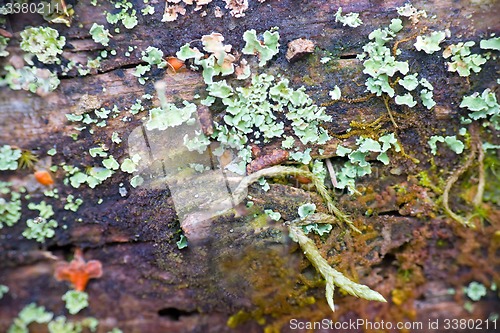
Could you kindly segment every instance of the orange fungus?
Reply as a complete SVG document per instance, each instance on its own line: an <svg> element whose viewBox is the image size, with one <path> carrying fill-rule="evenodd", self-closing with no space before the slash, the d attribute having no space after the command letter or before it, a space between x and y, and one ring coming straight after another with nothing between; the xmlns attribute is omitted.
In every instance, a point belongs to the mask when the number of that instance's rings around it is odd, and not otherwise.
<svg viewBox="0 0 500 333"><path fill-rule="evenodd" d="M36 180L41 184L47 186L54 184L54 181L50 173L46 170L39 170L34 173L34 175Z"/></svg>
<svg viewBox="0 0 500 333"><path fill-rule="evenodd" d="M176 71L183 67L184 66L184 62L175 57L168 57L166 61L167 61L168 65L172 70Z"/></svg>
<svg viewBox="0 0 500 333"><path fill-rule="evenodd" d="M73 260L70 262L65 262L58 265L55 270L54 277L59 281L63 280L71 282L77 291L84 291L89 280L93 278L98 278L102 276L102 265L100 261L96 260L91 260L86 262L83 257L82 249L76 249Z"/></svg>

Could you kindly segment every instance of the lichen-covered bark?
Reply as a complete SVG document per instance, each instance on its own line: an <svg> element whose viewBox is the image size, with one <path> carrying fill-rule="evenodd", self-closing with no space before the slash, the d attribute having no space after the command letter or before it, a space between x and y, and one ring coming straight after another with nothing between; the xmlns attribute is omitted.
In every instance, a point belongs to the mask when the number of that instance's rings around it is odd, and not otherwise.
<svg viewBox="0 0 500 333"><path fill-rule="evenodd" d="M480 92L495 81L499 64L490 60L469 86L466 80L446 71L445 60L432 61L410 48L412 41L400 45L403 55L416 58L410 65L434 83L437 108L413 110L393 105L398 138L410 157L396 155L390 165L363 179L364 195L358 198L344 195L335 198L341 210L350 215L361 236L337 226L327 238L312 237L328 262L354 280L367 285L381 293L390 302L382 305L336 294L337 311L332 315L324 298L324 285L280 224L267 221L263 209L281 211L283 219L293 219L300 204L315 202L319 211L327 212L321 199L310 185L278 180L266 193L257 185L248 189L255 205L243 214L233 211L213 219L187 249L179 250L175 243L179 238L180 226L168 188L130 189L124 198L118 193L119 185L131 177L120 172L95 189L84 187L76 189L63 185L63 173L54 174L59 192L77 194L85 200L76 214L55 205L59 225L67 225L43 245L23 239L24 220L13 227L0 229L0 282L11 289L0 302L0 331L5 331L23 306L34 301L61 315L65 310L61 297L69 287L52 276L57 262L69 259L75 247L82 248L86 258L102 261L104 276L89 283L90 306L80 314L100 319L99 333L117 326L125 332L262 332L262 326L255 321L264 318L273 328L287 327L289 318L346 320L359 317L397 321L436 318L487 318L499 305L498 295L475 304L472 314L463 309L462 287L473 281L500 283L498 207L492 204L484 207L488 222L477 231L466 229L439 213L439 195L423 184L415 175L432 167L426 141L430 135L454 132L459 126L463 110L457 108L463 94L473 88ZM44 154L54 146L59 153L51 159L51 164L93 165L87 150L102 142L109 144L112 131L119 133L124 143L109 146L116 160L128 157L127 135L142 124L145 111L125 121L109 118L107 127L97 128L94 136L83 132L75 142L69 135L76 132L64 115L117 105L123 113L144 93L154 94L153 84L140 85L133 73L135 65L142 63L140 52L153 45L168 55L173 55L183 45L213 31L223 34L226 42L241 50L244 30L255 29L259 32L279 26L281 51L266 71L287 75L295 88L303 84L318 104L329 102L328 91L339 84L345 97L354 98L365 95L362 61L355 59L372 30L388 24L403 1L321 1L269 0L261 4L253 0L244 18L234 19L227 13L220 19L211 14L216 4L223 8L224 1L213 1L205 18L191 10L175 22L161 22L164 1L150 1L157 13L146 18L140 15L138 27L115 34L108 49L115 49L118 55L103 61L100 69L83 78L71 72L56 90L44 98L22 91L0 90L0 145L9 144ZM494 1L435 1L415 1L413 6L427 10L430 17L428 31L451 29L451 42L474 40L499 31L500 8ZM339 103L326 107L333 120L324 126L334 138L327 145L311 147L313 157L331 158L349 126L365 135L395 131L382 99L374 98L362 103ZM53 24L68 41L63 57L85 59L105 48L93 42L88 32L94 22L107 25L103 11L113 9L108 1L93 7L88 0L74 1L75 19L70 28ZM189 70L171 74L157 70L152 79L166 82L168 101L190 100L205 87L200 74ZM316 52L290 64L285 59L285 44L302 36L316 43ZM11 180L32 189L32 198L43 199L42 190L28 170L0 174L0 180ZM355 30L336 24L333 16L340 5L345 12L356 11L366 24ZM435 158L437 167L444 170L435 181L438 186L462 161L451 152ZM8 16L15 38L26 25L44 24L39 16ZM452 193L454 208L468 211L459 196L471 196L470 190L457 185ZM336 59L324 67L318 59L328 55ZM364 126L380 118L380 129ZM483 139L494 143L499 138L485 133ZM137 46L129 58L123 55L129 46ZM262 147L263 154L272 152L276 145ZM456 296L445 293L450 288L457 289ZM146 108L159 103L154 99ZM141 9L142 1L133 1Z"/></svg>

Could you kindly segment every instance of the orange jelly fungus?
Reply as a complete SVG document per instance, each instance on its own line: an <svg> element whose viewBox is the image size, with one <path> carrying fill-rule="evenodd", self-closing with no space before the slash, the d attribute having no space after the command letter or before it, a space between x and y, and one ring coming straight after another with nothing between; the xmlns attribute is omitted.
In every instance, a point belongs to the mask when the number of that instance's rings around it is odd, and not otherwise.
<svg viewBox="0 0 500 333"><path fill-rule="evenodd" d="M166 60L168 64L168 65L173 71L177 71L178 70L184 66L184 62L175 57L168 57Z"/></svg>
<svg viewBox="0 0 500 333"><path fill-rule="evenodd" d="M63 280L71 282L77 291L84 291L89 280L93 278L98 278L102 276L102 265L100 261L96 260L91 260L86 262L83 257L82 249L76 249L73 260L70 262L65 262L58 265L55 270L54 277L59 281Z"/></svg>
<svg viewBox="0 0 500 333"><path fill-rule="evenodd" d="M54 181L50 173L46 170L39 170L34 173L34 175L36 180L41 184L47 186L54 184Z"/></svg>

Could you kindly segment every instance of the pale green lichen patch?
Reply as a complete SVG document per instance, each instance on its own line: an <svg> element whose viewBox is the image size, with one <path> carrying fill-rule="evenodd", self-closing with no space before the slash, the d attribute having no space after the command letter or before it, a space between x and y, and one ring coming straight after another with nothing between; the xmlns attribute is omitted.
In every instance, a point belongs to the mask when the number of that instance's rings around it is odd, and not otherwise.
<svg viewBox="0 0 500 333"><path fill-rule="evenodd" d="M88 300L88 295L85 291L70 290L62 296L62 300L65 301L65 306L70 314L76 314L89 305Z"/></svg>
<svg viewBox="0 0 500 333"><path fill-rule="evenodd" d="M464 96L464 97L460 105L461 108L465 108L469 109L469 117L474 120L485 119L489 121L483 123L486 127L490 122L496 130L500 130L500 107L497 101L495 93L489 89L486 89L480 94L477 92L469 96Z"/></svg>
<svg viewBox="0 0 500 333"><path fill-rule="evenodd" d="M341 98L341 91L337 84L333 90L329 92L329 95L332 100L337 100Z"/></svg>
<svg viewBox="0 0 500 333"><path fill-rule="evenodd" d="M120 168L121 171L129 173L133 173L137 171L138 164L141 158L137 153L129 158L124 159L124 160L121 165Z"/></svg>
<svg viewBox="0 0 500 333"><path fill-rule="evenodd" d="M204 57L204 54L196 48L192 48L189 43L184 45L176 54L179 59L183 61L192 59L196 66L201 66L203 69L202 75L206 84L212 84L214 76L218 75L227 76L235 72L234 63L236 59L230 52L232 47L230 44L225 45L223 44L224 38L220 33L213 33L209 35L205 35L201 38L204 51L208 52L208 57Z"/></svg>
<svg viewBox="0 0 500 333"><path fill-rule="evenodd" d="M18 161L21 156L22 152L21 150L13 148L8 145L4 145L0 147L0 170L16 170L18 167Z"/></svg>
<svg viewBox="0 0 500 333"><path fill-rule="evenodd" d="M427 14L425 10L417 10L411 3L407 3L403 6L397 8L397 13L401 16L407 17L411 20L413 24L417 24L418 23L420 18L426 18Z"/></svg>
<svg viewBox="0 0 500 333"><path fill-rule="evenodd" d="M427 36L417 36L416 42L414 44L415 48L419 51L423 51L427 53L427 54L431 54L440 50L439 44L443 42L447 34L443 31L436 31Z"/></svg>
<svg viewBox="0 0 500 333"><path fill-rule="evenodd" d="M414 107L417 103L413 98L413 96L409 93L407 93L403 95L397 95L395 98L395 100L396 104L401 105L406 105L410 107Z"/></svg>
<svg viewBox="0 0 500 333"><path fill-rule="evenodd" d="M273 211L272 209L268 209L264 210L264 212L269 218L275 221L279 221L281 218L281 213Z"/></svg>
<svg viewBox="0 0 500 333"><path fill-rule="evenodd" d="M316 205L311 203L306 203L308 204L301 205L298 209L298 213L299 217L303 219L312 214L316 211Z"/></svg>
<svg viewBox="0 0 500 333"><path fill-rule="evenodd" d="M472 41L466 42L460 42L456 44L449 45L443 52L443 56L446 60L451 57L451 62L448 62L448 70L452 72L457 72L461 76L469 76L471 73L471 71L477 73L481 71L481 67L487 60L486 58L478 54L472 54L470 48L476 43Z"/></svg>
<svg viewBox="0 0 500 333"><path fill-rule="evenodd" d="M46 238L52 238L55 234L55 229L58 225L57 221L53 219L49 219L54 215L53 207L44 201L42 201L38 204L31 202L27 205L30 210L39 210L39 216L34 219L28 219L26 222L27 227L22 234L25 238L30 239L34 239L38 242L43 243Z"/></svg>
<svg viewBox="0 0 500 333"><path fill-rule="evenodd" d="M371 165L365 158L370 154L377 153L377 160L381 162L385 165L389 165L389 158L387 153L391 147L398 153L401 149L394 133L391 133L380 137L377 142L375 139L361 137L357 139L356 143L359 147L355 150L339 145L336 152L337 156L342 157L348 157L349 161L345 162L336 174L337 180L335 187L341 189L347 188L350 194L356 193L355 184L355 180L360 177L371 174L372 170Z"/></svg>
<svg viewBox="0 0 500 333"><path fill-rule="evenodd" d="M149 118L146 123L146 127L148 130L152 130L156 129L160 130L164 130L170 127L175 127L180 125L188 121L196 111L196 106L195 104L184 101L184 106L179 108L175 104L171 103L166 104L161 107L154 108L150 110L149 114Z"/></svg>
<svg viewBox="0 0 500 333"><path fill-rule="evenodd" d="M60 83L56 73L52 72L49 70L35 67L27 66L17 69L10 65L4 67L6 73L4 78L0 78L0 86L4 86L8 85L11 90L24 90L44 96L58 87Z"/></svg>
<svg viewBox="0 0 500 333"><path fill-rule="evenodd" d="M21 195L18 191L13 191L11 187L13 185L10 183L0 181L0 229L2 229L4 225L8 226L12 226L20 220L21 216Z"/></svg>
<svg viewBox="0 0 500 333"><path fill-rule="evenodd" d="M259 58L259 66L264 66L272 57L278 53L279 49L279 33L276 31L265 31L262 35L262 41L257 36L256 31L252 29L245 32L243 38L246 42L245 46L242 50L243 54L248 54L250 55L257 54Z"/></svg>
<svg viewBox="0 0 500 333"><path fill-rule="evenodd" d="M359 13L355 13L353 12L342 15L342 6L341 8L340 6L335 15L335 22L339 22L343 24L343 26L356 27L357 27L363 24L362 20L359 17Z"/></svg>
<svg viewBox="0 0 500 333"><path fill-rule="evenodd" d="M103 25L100 25L96 23L93 23L92 27L90 29L89 33L90 33L93 40L97 43L99 43L104 46L108 46L110 39L109 37L111 36L108 29L105 29Z"/></svg>
<svg viewBox="0 0 500 333"><path fill-rule="evenodd" d="M450 149L456 153L456 154L460 154L464 151L465 146L462 141L458 140L455 135L453 136L445 136L447 137L439 136L431 136L428 142L428 143L431 148L431 153L436 156L437 150L437 142L446 143Z"/></svg>
<svg viewBox="0 0 500 333"><path fill-rule="evenodd" d="M487 294L487 290L485 286L479 282L473 281L465 288L464 289L465 294L472 300L474 301L478 301Z"/></svg>
<svg viewBox="0 0 500 333"><path fill-rule="evenodd" d="M75 199L74 195L71 195L71 194L67 196L66 200L66 204L64 205L64 209L67 210L74 211L72 212L77 212L77 211L82 203L83 203L83 200L81 198L77 198Z"/></svg>
<svg viewBox="0 0 500 333"><path fill-rule="evenodd" d="M487 49L500 51L500 37L496 37L485 40L481 40L480 43L480 48L483 49Z"/></svg>
<svg viewBox="0 0 500 333"><path fill-rule="evenodd" d="M9 53L6 49L9 42L10 38L5 37L1 36L0 37L0 57L6 57L10 54Z"/></svg>
<svg viewBox="0 0 500 333"><path fill-rule="evenodd" d="M53 313L46 310L44 306L38 306L34 303L30 303L21 310L17 318L16 317L7 332L10 333L26 333L30 332L30 325L34 323L41 324L47 324L46 328L51 333L80 333L86 331L95 332L99 324L98 320L92 317L88 317L84 318L79 321L67 321L67 318L63 316L59 316L55 318ZM40 329L41 325L37 325L38 329Z"/></svg>
<svg viewBox="0 0 500 333"><path fill-rule="evenodd" d="M116 24L121 22L126 29L131 29L135 27L138 23L137 15L137 11L133 8L133 4L126 0L116 1L114 7L118 10L114 13L108 12L106 15L106 20L111 24Z"/></svg>
<svg viewBox="0 0 500 333"><path fill-rule="evenodd" d="M26 52L35 55L40 62L47 64L60 63L59 55L61 54L66 40L64 36L59 36L58 31L49 27L32 27L24 30L20 34L22 39L20 45L21 49Z"/></svg>

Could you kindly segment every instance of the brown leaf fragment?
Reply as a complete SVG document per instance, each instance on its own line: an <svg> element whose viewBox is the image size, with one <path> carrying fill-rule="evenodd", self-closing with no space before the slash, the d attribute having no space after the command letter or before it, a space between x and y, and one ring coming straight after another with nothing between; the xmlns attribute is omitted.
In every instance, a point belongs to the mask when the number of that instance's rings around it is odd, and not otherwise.
<svg viewBox="0 0 500 333"><path fill-rule="evenodd" d="M286 55L286 59L290 62L294 61L300 58L309 53L313 53L315 45L312 41L304 38L300 38L292 41L288 43L288 49Z"/></svg>

